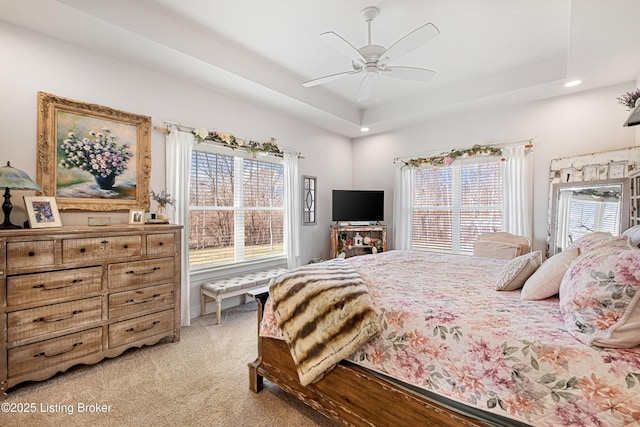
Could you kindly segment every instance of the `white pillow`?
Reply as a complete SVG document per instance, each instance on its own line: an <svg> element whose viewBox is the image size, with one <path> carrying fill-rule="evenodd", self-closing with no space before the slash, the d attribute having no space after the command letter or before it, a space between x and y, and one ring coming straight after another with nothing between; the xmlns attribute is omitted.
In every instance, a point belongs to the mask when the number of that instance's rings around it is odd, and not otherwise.
<svg viewBox="0 0 640 427"><path fill-rule="evenodd" d="M476 240L473 245L473 257L481 257L505 260L511 260L518 256L518 255L522 247L518 244L506 242L492 241L484 241Z"/></svg>
<svg viewBox="0 0 640 427"><path fill-rule="evenodd" d="M636 225L636 226L630 228L623 232L622 235L630 237L629 238L629 242L632 246L636 247L640 247L640 225Z"/></svg>
<svg viewBox="0 0 640 427"><path fill-rule="evenodd" d="M510 260L503 268L496 284L496 290L503 291L520 289L528 278L529 278L541 264L541 251L534 251Z"/></svg>
<svg viewBox="0 0 640 427"><path fill-rule="evenodd" d="M553 256L545 261L526 281L522 289L521 296L521 300L542 300L558 294L563 277L573 261L578 257L580 253L578 248L570 248Z"/></svg>

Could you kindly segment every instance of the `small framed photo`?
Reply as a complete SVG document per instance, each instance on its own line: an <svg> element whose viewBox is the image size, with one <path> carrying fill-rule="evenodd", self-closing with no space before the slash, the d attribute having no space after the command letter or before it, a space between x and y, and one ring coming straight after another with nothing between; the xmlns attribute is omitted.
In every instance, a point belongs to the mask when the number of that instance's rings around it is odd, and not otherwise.
<svg viewBox="0 0 640 427"><path fill-rule="evenodd" d="M608 178L609 165L607 164L602 164L598 166L598 178L599 180L603 180Z"/></svg>
<svg viewBox="0 0 640 427"><path fill-rule="evenodd" d="M56 198L47 196L24 196L24 200L28 217L30 228L62 227L60 215L57 207Z"/></svg>
<svg viewBox="0 0 640 427"><path fill-rule="evenodd" d="M619 162L611 162L609 165L609 179L622 178L626 176L627 165L627 161L623 161Z"/></svg>
<svg viewBox="0 0 640 427"><path fill-rule="evenodd" d="M598 179L598 165L587 165L589 166L584 166L583 171L583 180L586 181L593 181Z"/></svg>
<svg viewBox="0 0 640 427"><path fill-rule="evenodd" d="M144 224L145 216L145 211L143 210L130 210L129 213L129 224Z"/></svg>

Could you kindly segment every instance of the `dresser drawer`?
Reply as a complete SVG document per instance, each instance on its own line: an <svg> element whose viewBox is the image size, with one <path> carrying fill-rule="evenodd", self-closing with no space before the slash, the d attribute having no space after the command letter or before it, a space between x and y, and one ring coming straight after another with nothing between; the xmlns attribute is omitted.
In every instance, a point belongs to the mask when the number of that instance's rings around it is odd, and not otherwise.
<svg viewBox="0 0 640 427"><path fill-rule="evenodd" d="M173 310L169 310L113 324L109 324L108 340L109 338L109 348L114 348L156 335L165 334L168 336L173 334L173 318L174 314Z"/></svg>
<svg viewBox="0 0 640 427"><path fill-rule="evenodd" d="M8 377L13 377L40 370L76 359L88 355L102 351L102 328L96 328L90 330L61 337L8 350Z"/></svg>
<svg viewBox="0 0 640 427"><path fill-rule="evenodd" d="M111 264L108 267L108 285L109 289L113 289L144 285L145 283L149 283L157 281L172 281L174 276L174 258L162 258L158 259L123 263Z"/></svg>
<svg viewBox="0 0 640 427"><path fill-rule="evenodd" d="M155 309L172 307L174 300L174 284L166 284L111 294L108 299L109 306L108 311L110 319L145 311Z"/></svg>
<svg viewBox="0 0 640 427"><path fill-rule="evenodd" d="M91 292L101 291L101 285L102 267L93 267L73 270L57 271L42 273L30 274L19 276L12 276L7 278L7 305L10 306L34 302L47 301L59 298L78 296Z"/></svg>
<svg viewBox="0 0 640 427"><path fill-rule="evenodd" d="M94 297L85 299L51 305L8 313L7 318L8 334L8 341L11 342L39 336L101 321L101 297Z"/></svg>
<svg viewBox="0 0 640 427"><path fill-rule="evenodd" d="M84 262L95 261L101 261L120 258L137 257L141 255L141 235L133 235L131 236L113 236L97 238L71 239L63 240L62 245L62 255L64 263Z"/></svg>
<svg viewBox="0 0 640 427"><path fill-rule="evenodd" d="M173 255L175 251L175 234L171 233L167 233L165 234L153 234L147 235L146 240L147 250L147 254L152 255L160 255L162 254Z"/></svg>
<svg viewBox="0 0 640 427"><path fill-rule="evenodd" d="M44 240L40 241L16 242L10 242L6 244L7 268L22 268L54 265L55 260L54 255L54 240Z"/></svg>

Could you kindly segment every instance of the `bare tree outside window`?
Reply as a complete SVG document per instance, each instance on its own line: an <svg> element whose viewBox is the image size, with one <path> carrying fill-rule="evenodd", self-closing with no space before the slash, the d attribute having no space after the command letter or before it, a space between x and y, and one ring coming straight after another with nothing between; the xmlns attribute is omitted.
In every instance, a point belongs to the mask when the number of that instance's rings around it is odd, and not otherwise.
<svg viewBox="0 0 640 427"><path fill-rule="evenodd" d="M189 263L191 267L242 261L255 258L284 254L284 166L280 164L194 150L192 157L190 188L189 227Z"/></svg>

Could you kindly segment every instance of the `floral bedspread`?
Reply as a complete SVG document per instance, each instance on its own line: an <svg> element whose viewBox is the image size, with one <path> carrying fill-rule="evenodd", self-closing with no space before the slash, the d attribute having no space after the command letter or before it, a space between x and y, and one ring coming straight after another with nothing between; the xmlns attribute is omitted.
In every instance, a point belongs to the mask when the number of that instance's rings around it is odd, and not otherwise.
<svg viewBox="0 0 640 427"><path fill-rule="evenodd" d="M506 261L409 251L390 251L385 253L355 257L347 259L366 281L375 308L384 330L350 357L352 362L470 406L536 426L607 426L640 425L640 349L603 349L584 345L566 332L556 297L541 301L521 301L519 291L495 291L494 283ZM268 301L260 335L280 338L280 334Z"/></svg>

